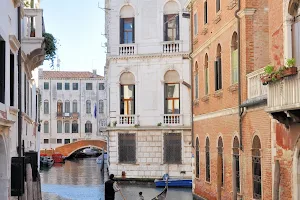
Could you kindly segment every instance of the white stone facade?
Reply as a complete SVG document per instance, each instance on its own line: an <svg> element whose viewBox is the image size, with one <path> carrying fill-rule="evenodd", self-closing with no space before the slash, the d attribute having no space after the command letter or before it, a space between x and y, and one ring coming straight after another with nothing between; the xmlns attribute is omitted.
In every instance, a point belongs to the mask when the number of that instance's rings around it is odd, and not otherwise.
<svg viewBox="0 0 300 200"><path fill-rule="evenodd" d="M74 72L52 71L43 71L43 69L39 69L38 80L41 97L41 107L40 111L41 119L41 149L54 149L65 144L74 142L79 140L98 139L104 139L100 134L106 130L106 125L107 119L106 114L105 83L104 77L97 75L95 70L93 72ZM86 123L91 121L91 131L86 130ZM73 122L78 124L77 131L73 126ZM58 102L62 102L62 109L58 108ZM61 91L57 88L59 83L61 83ZM87 90L87 84L91 84L90 90ZM48 109L44 107L46 102L48 102ZM94 115L95 105L96 107L96 119ZM65 89L67 83L69 86L69 90ZM98 127L99 131L97 131L97 119L99 122ZM100 112L100 103L103 110ZM45 84L48 84L48 88L45 88ZM79 85L75 89L74 84ZM98 84L102 84L100 90ZM47 123L49 128L45 127ZM61 129L60 125L57 123L61 123Z"/></svg>
<svg viewBox="0 0 300 200"><path fill-rule="evenodd" d="M107 85L108 110L110 127L108 129L109 137L110 171L117 177L125 176L129 178L157 178L168 172L172 176L192 177L191 156L191 105L189 45L189 19L182 17L184 1L132 0L126 3L115 0L106 0L106 13L107 57L107 64L105 69ZM177 141L175 149L181 149L175 153L180 156L171 161L165 155L173 156L175 152L169 153L165 145L168 141L166 135L175 136ZM123 134L134 134L128 137L131 141L124 141L125 146L119 143L123 141ZM172 29L166 34L166 23ZM171 97L166 94L171 87ZM131 155L127 158L123 151Z"/></svg>

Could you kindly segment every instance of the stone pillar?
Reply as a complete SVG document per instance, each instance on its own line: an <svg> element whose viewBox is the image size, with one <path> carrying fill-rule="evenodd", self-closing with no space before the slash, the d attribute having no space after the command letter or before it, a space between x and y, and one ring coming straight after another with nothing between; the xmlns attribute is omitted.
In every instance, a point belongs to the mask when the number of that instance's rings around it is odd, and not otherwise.
<svg viewBox="0 0 300 200"><path fill-rule="evenodd" d="M32 171L31 164L26 164L26 186L27 186L25 190L26 192L27 190L27 200L33 200L33 192L32 185L33 187L32 180Z"/></svg>

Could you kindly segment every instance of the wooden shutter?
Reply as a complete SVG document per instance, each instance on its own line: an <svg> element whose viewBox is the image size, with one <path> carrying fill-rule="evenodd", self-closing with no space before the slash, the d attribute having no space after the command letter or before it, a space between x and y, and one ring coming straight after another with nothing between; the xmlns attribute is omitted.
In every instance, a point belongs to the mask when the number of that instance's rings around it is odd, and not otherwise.
<svg viewBox="0 0 300 200"><path fill-rule="evenodd" d="M124 109L124 99L123 101L124 97L124 86L122 85L120 85L120 112L121 116L123 114L125 114Z"/></svg>
<svg viewBox="0 0 300 200"><path fill-rule="evenodd" d="M217 60L218 64L218 85L219 89L222 89L222 65L221 58L220 56Z"/></svg>
<svg viewBox="0 0 300 200"><path fill-rule="evenodd" d="M168 108L167 93L167 84L164 84L164 104L165 114L168 114Z"/></svg>
<svg viewBox="0 0 300 200"><path fill-rule="evenodd" d="M179 15L177 15L176 18L176 40L179 40L180 36L180 32L179 23Z"/></svg>
<svg viewBox="0 0 300 200"><path fill-rule="evenodd" d="M120 18L120 44L124 44L124 18Z"/></svg>
<svg viewBox="0 0 300 200"><path fill-rule="evenodd" d="M132 18L132 43L135 43L135 18Z"/></svg>
<svg viewBox="0 0 300 200"><path fill-rule="evenodd" d="M5 102L5 41L1 41L1 35L0 38L0 102L4 104Z"/></svg>
<svg viewBox="0 0 300 200"><path fill-rule="evenodd" d="M163 25L164 29L164 41L168 41L168 24L167 19L168 21L168 16L166 15L164 15L164 21L163 19L164 27Z"/></svg>
<svg viewBox="0 0 300 200"><path fill-rule="evenodd" d="M22 196L23 193L24 195L24 182L25 170L24 172L25 166L25 161L24 157L12 157L11 160L11 196Z"/></svg>
<svg viewBox="0 0 300 200"><path fill-rule="evenodd" d="M214 66L215 64L214 68L215 66L215 91L219 90L218 89L218 78L219 80L218 74L219 76L218 71L218 61L215 61Z"/></svg>

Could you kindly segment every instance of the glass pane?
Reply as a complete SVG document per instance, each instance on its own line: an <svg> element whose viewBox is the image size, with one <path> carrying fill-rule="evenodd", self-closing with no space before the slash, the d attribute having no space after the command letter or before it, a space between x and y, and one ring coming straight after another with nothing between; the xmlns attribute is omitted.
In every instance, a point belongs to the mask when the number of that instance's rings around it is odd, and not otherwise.
<svg viewBox="0 0 300 200"><path fill-rule="evenodd" d="M73 102L73 112L77 112L77 102Z"/></svg>
<svg viewBox="0 0 300 200"><path fill-rule="evenodd" d="M180 112L180 108L179 104L180 104L178 99L176 100L174 100L174 114L179 114Z"/></svg>
<svg viewBox="0 0 300 200"><path fill-rule="evenodd" d="M173 100L167 100L167 114L173 114Z"/></svg>
<svg viewBox="0 0 300 200"><path fill-rule="evenodd" d="M134 98L134 85L126 85L122 86L124 87L124 99L129 99Z"/></svg>
<svg viewBox="0 0 300 200"><path fill-rule="evenodd" d="M167 84L167 97L170 98L179 98L179 84Z"/></svg>
<svg viewBox="0 0 300 200"><path fill-rule="evenodd" d="M208 69L209 68L205 67L205 93L207 96L208 92Z"/></svg>

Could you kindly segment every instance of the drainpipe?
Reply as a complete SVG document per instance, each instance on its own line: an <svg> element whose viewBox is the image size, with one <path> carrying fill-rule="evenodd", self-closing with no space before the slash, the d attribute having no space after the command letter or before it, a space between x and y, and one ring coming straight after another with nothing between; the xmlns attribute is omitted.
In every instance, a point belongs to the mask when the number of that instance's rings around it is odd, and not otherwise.
<svg viewBox="0 0 300 200"><path fill-rule="evenodd" d="M18 63L18 145L17 150L19 158L20 157L22 156L22 117L22 93L21 95L22 89L22 78L21 59L21 45L18 51L18 59L17 57ZM17 13L18 11L18 39L20 43L21 44L21 5L18 8Z"/></svg>
<svg viewBox="0 0 300 200"><path fill-rule="evenodd" d="M241 100L242 102L241 95L241 62L240 57L241 52L240 37L240 19L238 15L238 13L240 10L241 9L240 0L238 0L238 8L235 12L235 16L237 19L237 26L238 44L238 80L238 107L239 113L238 111L239 117L239 126L240 144L240 150L244 151L243 150L243 142L242 125L242 119L243 109L244 109L241 105Z"/></svg>
<svg viewBox="0 0 300 200"><path fill-rule="evenodd" d="M193 59L191 55L192 55L193 51L193 28L192 24L193 16L193 2L191 2L190 15L190 48L189 61L190 59L190 70L191 86L192 86L191 89L191 122L192 126L191 126L192 144L192 148L194 148L194 130L193 115L194 111L193 106L193 73Z"/></svg>

